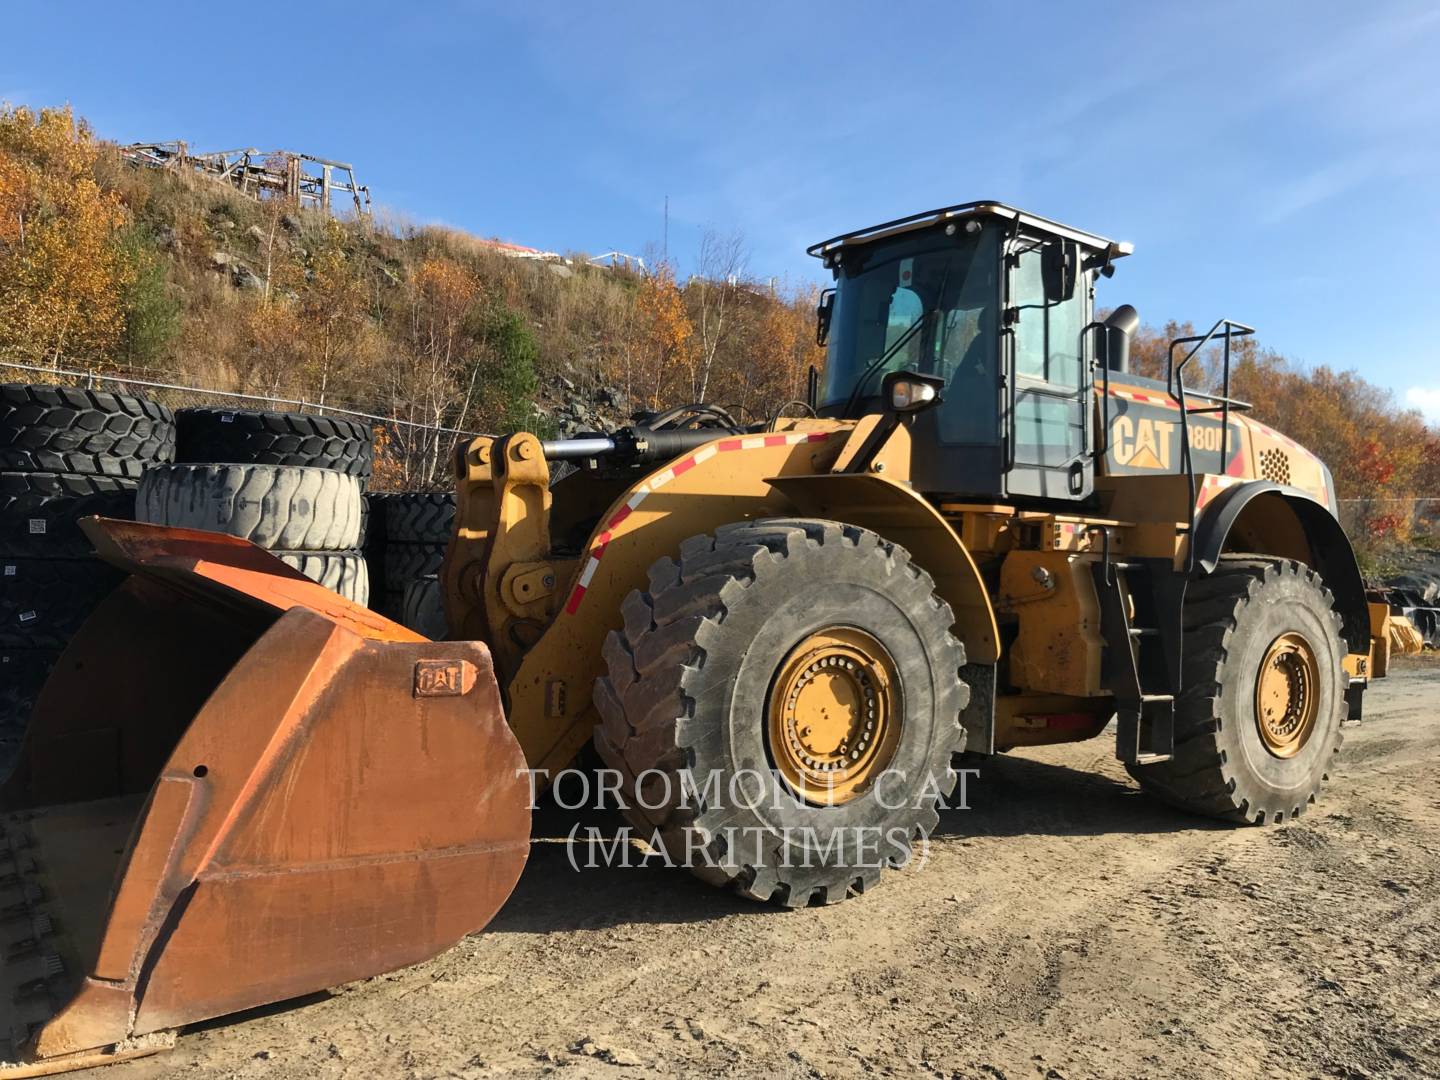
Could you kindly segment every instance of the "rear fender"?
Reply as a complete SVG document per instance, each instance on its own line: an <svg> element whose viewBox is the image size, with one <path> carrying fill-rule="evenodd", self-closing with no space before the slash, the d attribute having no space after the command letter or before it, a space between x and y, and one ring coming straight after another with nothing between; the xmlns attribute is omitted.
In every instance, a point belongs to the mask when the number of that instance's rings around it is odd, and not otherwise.
<svg viewBox="0 0 1440 1080"><path fill-rule="evenodd" d="M1237 484L1222 491L1206 508L1196 525L1196 569L1205 575L1214 571L1225 551L1274 555L1299 560L1318 572L1335 598L1336 608L1342 616L1344 637L1351 654L1369 654L1371 641L1370 618L1362 576L1350 541L1331 510L1304 492L1266 480Z"/></svg>

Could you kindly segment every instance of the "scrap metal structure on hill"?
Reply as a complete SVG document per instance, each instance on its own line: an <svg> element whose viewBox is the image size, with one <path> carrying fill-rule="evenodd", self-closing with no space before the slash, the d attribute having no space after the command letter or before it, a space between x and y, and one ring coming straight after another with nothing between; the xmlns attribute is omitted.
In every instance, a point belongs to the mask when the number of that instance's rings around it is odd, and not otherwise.
<svg viewBox="0 0 1440 1080"><path fill-rule="evenodd" d="M369 214L371 202L368 186L358 184L350 164L285 150L263 151L253 148L201 153L193 152L183 140L165 142L135 143L120 147L122 155L136 165L198 175L227 184L251 198L283 198L299 206L332 211L334 195L349 195L357 214Z"/></svg>

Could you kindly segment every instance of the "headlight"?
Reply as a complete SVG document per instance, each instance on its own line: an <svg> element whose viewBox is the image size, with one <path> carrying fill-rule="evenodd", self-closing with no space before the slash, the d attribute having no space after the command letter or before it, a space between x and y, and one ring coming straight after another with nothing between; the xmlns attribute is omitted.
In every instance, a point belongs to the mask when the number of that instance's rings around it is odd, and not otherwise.
<svg viewBox="0 0 1440 1080"><path fill-rule="evenodd" d="M894 411L901 412L913 411L937 401L939 392L934 384L911 379L900 378L890 382L890 406Z"/></svg>

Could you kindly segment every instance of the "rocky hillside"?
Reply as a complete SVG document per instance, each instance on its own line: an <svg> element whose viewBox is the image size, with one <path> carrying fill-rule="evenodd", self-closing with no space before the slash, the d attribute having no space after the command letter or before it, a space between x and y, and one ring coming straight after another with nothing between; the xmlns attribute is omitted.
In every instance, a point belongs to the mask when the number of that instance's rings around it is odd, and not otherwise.
<svg viewBox="0 0 1440 1080"><path fill-rule="evenodd" d="M699 275L681 283L665 264L644 271L591 265L583 256L561 262L516 258L512 248L453 230L409 224L382 215L345 221L279 201L256 201L212 180L135 166L65 110L40 111L0 109L0 356L20 362L152 373L206 387L286 396L466 430L530 428L547 433L619 423L636 410L694 400L719 401L756 416L797 395L809 365L821 359L813 344L811 291L762 285L745 276L743 250L734 239L708 240Z"/></svg>

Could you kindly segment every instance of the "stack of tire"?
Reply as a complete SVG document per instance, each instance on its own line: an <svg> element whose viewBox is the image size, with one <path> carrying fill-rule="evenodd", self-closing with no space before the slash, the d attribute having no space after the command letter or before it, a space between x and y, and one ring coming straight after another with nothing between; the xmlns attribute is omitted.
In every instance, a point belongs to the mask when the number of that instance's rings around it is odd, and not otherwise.
<svg viewBox="0 0 1440 1080"><path fill-rule="evenodd" d="M137 513L141 520L173 526L196 528L239 536L271 551L283 562L348 599L365 605L370 592L367 568L361 549L364 539L363 489L370 476L373 458L372 433L367 425L338 417L264 411L195 408L178 410L176 463L147 469L140 486Z"/></svg>
<svg viewBox="0 0 1440 1080"><path fill-rule="evenodd" d="M19 739L38 691L74 632L125 575L97 559L78 522L91 515L125 519L134 518L136 487L144 471L173 459L177 434L171 411L152 401L134 396L53 385L0 384L0 742Z"/></svg>
<svg viewBox="0 0 1440 1080"><path fill-rule="evenodd" d="M455 496L451 493L379 493L368 496L370 531L366 549L375 590L375 610L429 637L441 637L444 624L437 579L454 526Z"/></svg>

